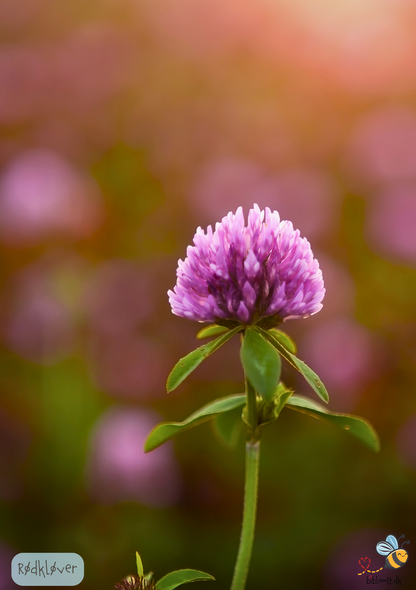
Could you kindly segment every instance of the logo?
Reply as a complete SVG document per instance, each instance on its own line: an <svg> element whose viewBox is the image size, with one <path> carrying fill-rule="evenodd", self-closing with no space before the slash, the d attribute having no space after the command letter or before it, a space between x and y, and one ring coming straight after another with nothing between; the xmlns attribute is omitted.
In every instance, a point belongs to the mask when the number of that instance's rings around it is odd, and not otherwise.
<svg viewBox="0 0 416 590"><path fill-rule="evenodd" d="M380 541L376 546L376 550L379 555L386 556L384 566L374 570L370 569L371 563L370 557L360 558L358 562L363 571L357 573L358 575L369 574L374 574L380 572L384 568L393 570L397 570L405 565L408 559L408 552L402 546L411 542L409 540L403 541L400 547L398 542L406 535L401 535L398 540L392 535L388 535L385 541Z"/></svg>
<svg viewBox="0 0 416 590"><path fill-rule="evenodd" d="M79 584L84 578L84 561L77 553L20 553L13 558L11 565L11 576L14 582L21 586L74 586Z"/></svg>

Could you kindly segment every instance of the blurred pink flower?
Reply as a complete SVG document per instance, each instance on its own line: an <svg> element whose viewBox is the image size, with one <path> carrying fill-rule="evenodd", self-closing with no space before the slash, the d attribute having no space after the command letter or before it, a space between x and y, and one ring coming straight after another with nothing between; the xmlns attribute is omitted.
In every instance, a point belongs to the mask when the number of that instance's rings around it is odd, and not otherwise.
<svg viewBox="0 0 416 590"><path fill-rule="evenodd" d="M150 276L144 270L126 259L112 259L101 264L96 270L86 289L85 305L89 321L94 332L111 337L123 333L131 332L142 322L147 321L154 311L155 303L151 293L152 287Z"/></svg>
<svg viewBox="0 0 416 590"><path fill-rule="evenodd" d="M340 317L318 325L304 337L300 344L300 357L314 368L325 384L330 394L333 409L341 411L348 411L352 410L363 387L378 374L381 349L380 344L367 328L350 318Z"/></svg>
<svg viewBox="0 0 416 590"><path fill-rule="evenodd" d="M83 238L91 234L102 220L101 202L97 187L90 177L85 177L55 153L44 150L34 150L20 155L8 165L0 181L0 235L4 242L13 245L31 245L45 238L65 236L75 238Z"/></svg>
<svg viewBox="0 0 416 590"><path fill-rule="evenodd" d="M370 200L367 207L365 229L366 237L371 248L389 260L405 263L416 266L416 182L413 184L402 184L390 186Z"/></svg>
<svg viewBox="0 0 416 590"><path fill-rule="evenodd" d="M149 340L143 331L149 329L144 325L156 319L153 315L156 305L153 290L153 276L145 269L126 259L112 259L99 265L86 287L83 303L90 334L89 347L89 355L92 373L97 384L103 391L112 396L136 399L147 399L164 395L165 387L165 377L169 371L169 365L164 348L156 341Z"/></svg>
<svg viewBox="0 0 416 590"><path fill-rule="evenodd" d="M388 182L416 179L416 110L404 107L389 107L372 111L359 121L350 139L347 149L347 164L359 178L372 184L382 184Z"/></svg>
<svg viewBox="0 0 416 590"><path fill-rule="evenodd" d="M396 447L398 454L407 467L411 468L416 471L416 414L413 414L401 425L396 437Z"/></svg>
<svg viewBox="0 0 416 590"><path fill-rule="evenodd" d="M73 339L73 332L68 312L60 302L51 295L44 293L29 293L20 300L14 307L7 323L5 339L8 346L17 354L28 360L44 364L50 364L59 360L70 352Z"/></svg>
<svg viewBox="0 0 416 590"><path fill-rule="evenodd" d="M69 306L58 294L54 288L53 281L54 270L38 261L14 275L5 290L2 303L3 317L3 336L6 346L17 354L30 361L47 365L55 362L66 356L72 349L75 337L74 332L73 320Z"/></svg>
<svg viewBox="0 0 416 590"><path fill-rule="evenodd" d="M289 168L282 171L274 177L266 180L261 188L259 186L259 194L270 203L270 207L276 207L283 218L290 219L299 230L310 239L318 239L329 232L340 215L340 198L339 191L330 175L322 169L311 167Z"/></svg>
<svg viewBox="0 0 416 590"><path fill-rule="evenodd" d="M322 237L333 224L338 212L340 202L338 192L330 176L322 169L310 167L289 168L275 175L267 174L263 168L252 161L231 158L215 160L208 164L199 174L190 193L190 201L203 225L205 220L200 214L206 215L206 220L211 223L216 219L241 205L247 211L255 201L261 208L267 206L279 211L282 219L288 219L309 239Z"/></svg>
<svg viewBox="0 0 416 590"><path fill-rule="evenodd" d="M144 443L150 431L161 420L158 415L146 409L113 407L106 411L96 423L90 437L86 468L86 476L87 486L92 497L101 503L110 504L126 501L135 501L151 507L162 507L174 504L179 500L181 487L181 477L178 465L171 446L165 445L146 455L143 450Z"/></svg>
<svg viewBox="0 0 416 590"><path fill-rule="evenodd" d="M103 340L93 338L90 348L90 354L93 374L98 386L105 392L112 396L133 399L147 399L160 397L165 395L165 382L166 376L169 372L169 364L163 349L157 345L134 333L128 334L117 334L111 338Z"/></svg>

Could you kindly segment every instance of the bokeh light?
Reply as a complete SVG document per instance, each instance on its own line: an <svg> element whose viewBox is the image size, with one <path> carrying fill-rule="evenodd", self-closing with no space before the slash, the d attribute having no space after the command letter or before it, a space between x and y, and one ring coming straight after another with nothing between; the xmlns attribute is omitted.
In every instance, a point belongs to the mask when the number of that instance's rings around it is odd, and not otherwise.
<svg viewBox="0 0 416 590"><path fill-rule="evenodd" d="M58 282L59 278L59 273L67 262L59 258L55 261L45 258L26 266L11 276L3 291L4 303L7 309L7 314L3 312L3 328L2 333L5 346L22 357L36 363L45 364L54 363L71 353L75 344L76 337L73 314L70 305L71 293L60 293Z"/></svg>
<svg viewBox="0 0 416 590"><path fill-rule="evenodd" d="M255 202L262 208L268 206L279 211L281 219L291 220L295 227L311 240L319 240L337 223L338 197L337 187L328 174L316 168L293 168L285 170L278 174L271 175L253 162L233 159L224 159L209 164L201 173L190 195L191 205L200 216L205 213L204 217L208 220L216 219L218 212L224 211L224 216L230 211L235 211L242 205L247 215Z"/></svg>
<svg viewBox="0 0 416 590"><path fill-rule="evenodd" d="M378 185L389 182L414 180L416 176L416 109L403 106L401 107L390 107L373 110L360 120L355 128L349 141L348 156L351 168L361 179L371 184Z"/></svg>
<svg viewBox="0 0 416 590"><path fill-rule="evenodd" d="M25 243L35 243L45 237L66 235L77 238L84 237L94 231L101 220L100 200L97 188L91 179L84 178L58 155L44 151L35 151L22 154L7 167L0 181L0 233L4 241L14 244Z"/></svg>
<svg viewBox="0 0 416 590"><path fill-rule="evenodd" d="M120 333L130 333L147 320L155 310L154 300L152 296L152 282L145 270L125 259L111 259L97 267L86 288L85 301L86 311L92 330L97 333L111 337Z"/></svg>
<svg viewBox="0 0 416 590"><path fill-rule="evenodd" d="M93 497L101 502L109 503L134 500L152 507L160 507L172 505L179 500L181 481L179 467L170 446L165 446L150 454L145 454L143 448L147 435L160 420L158 416L146 410L119 408L115 407L102 416L92 432L86 470L87 485Z"/></svg>
<svg viewBox="0 0 416 590"><path fill-rule="evenodd" d="M394 262L409 264L414 266L416 262L416 238L414 230L416 221L416 184L395 185L390 186L372 198L369 202L366 223L366 236L370 247L376 252Z"/></svg>
<svg viewBox="0 0 416 590"><path fill-rule="evenodd" d="M350 318L340 316L325 323L321 323L305 335L300 344L300 356L306 360L309 365L314 367L329 389L334 392L331 405L336 410L352 411L355 407L361 390L375 377L381 368L381 345L373 335L366 328Z"/></svg>

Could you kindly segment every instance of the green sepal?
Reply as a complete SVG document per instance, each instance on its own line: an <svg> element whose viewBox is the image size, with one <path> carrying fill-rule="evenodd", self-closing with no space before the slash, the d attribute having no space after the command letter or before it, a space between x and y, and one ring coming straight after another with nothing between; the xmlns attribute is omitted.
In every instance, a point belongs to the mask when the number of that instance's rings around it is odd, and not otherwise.
<svg viewBox="0 0 416 590"><path fill-rule="evenodd" d="M306 397L297 395L292 395L286 403L286 407L300 412L333 424L359 439L363 444L373 451L378 452L380 449L380 443L378 435L371 423L360 417L353 415L329 412L325 407Z"/></svg>
<svg viewBox="0 0 416 590"><path fill-rule="evenodd" d="M218 336L228 332L230 328L216 324L213 324L206 326L203 328L196 334L196 338L201 340L207 338L214 336Z"/></svg>
<svg viewBox="0 0 416 590"><path fill-rule="evenodd" d="M274 394L280 378L281 366L281 362L279 356L269 342L253 328L248 327L245 333L240 352L241 361L247 378L255 389L265 400L270 401Z"/></svg>
<svg viewBox="0 0 416 590"><path fill-rule="evenodd" d="M280 330L274 328L267 331L277 340L291 353L295 355L297 354L297 348L296 344L292 338L286 333Z"/></svg>
<svg viewBox="0 0 416 590"><path fill-rule="evenodd" d="M283 321L283 318L277 314L275 314L271 316L267 316L256 321L254 325L258 326L265 330L267 330L278 327Z"/></svg>
<svg viewBox="0 0 416 590"><path fill-rule="evenodd" d="M258 426L262 427L276 420L287 401L293 393L292 389L288 387L281 381L275 390L272 400L268 401L264 400L263 398L257 397L257 404ZM247 413L247 406L244 407L242 419L248 426Z"/></svg>
<svg viewBox="0 0 416 590"><path fill-rule="evenodd" d="M212 422L214 432L217 437L223 444L229 448L235 448L238 444L243 427L241 407L217 415Z"/></svg>
<svg viewBox="0 0 416 590"><path fill-rule="evenodd" d="M139 577L143 577L144 576L144 572L143 565L141 558L137 550L136 553L136 562L137 572Z"/></svg>
<svg viewBox="0 0 416 590"><path fill-rule="evenodd" d="M289 399L293 393L293 389L288 388L284 383L280 382L277 389L276 394L273 400L274 404L273 413L273 419L276 420L279 416L282 410ZM267 417L267 414L264 415Z"/></svg>
<svg viewBox="0 0 416 590"><path fill-rule="evenodd" d="M300 372L318 396L327 403L329 400L329 395L324 385L316 373L303 361L299 359L281 344L281 343L274 335L272 331L269 332L257 327L258 332L266 339L270 342L279 353L284 358L295 368Z"/></svg>
<svg viewBox="0 0 416 590"><path fill-rule="evenodd" d="M144 450L148 452L156 448L176 435L211 419L221 413L230 411L236 408L244 406L246 402L246 398L245 394L236 394L221 398L216 400L202 407L182 422L165 422L158 425L153 429L146 440Z"/></svg>
<svg viewBox="0 0 416 590"><path fill-rule="evenodd" d="M243 328L242 326L238 326L212 341L198 348L179 360L172 370L168 378L166 387L168 393L177 388L186 378L193 371L209 356L224 344Z"/></svg>
<svg viewBox="0 0 416 590"><path fill-rule="evenodd" d="M241 322L237 320L227 319L217 318L216 321L216 325L227 327L230 330L239 327L240 329L244 329L245 325Z"/></svg>
<svg viewBox="0 0 416 590"><path fill-rule="evenodd" d="M196 581L204 581L215 580L215 578L209 574L196 570L186 569L175 571L170 573L165 576L156 583L156 590L173 590L179 586L188 583Z"/></svg>

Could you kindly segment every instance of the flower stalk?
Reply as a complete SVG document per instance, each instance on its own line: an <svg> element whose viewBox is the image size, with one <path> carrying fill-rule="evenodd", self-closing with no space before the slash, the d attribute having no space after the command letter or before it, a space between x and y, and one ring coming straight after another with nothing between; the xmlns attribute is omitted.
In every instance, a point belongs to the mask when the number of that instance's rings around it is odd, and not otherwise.
<svg viewBox="0 0 416 590"><path fill-rule="evenodd" d="M246 386L247 408L247 418L246 431L247 441L253 442L257 442L259 434L258 431L257 399L257 393L246 376L245 381Z"/></svg>
<svg viewBox="0 0 416 590"><path fill-rule="evenodd" d="M257 393L252 385L246 375L245 379L246 401L246 440L244 501L243 518L239 549L235 566L231 590L244 590L247 578L254 541L257 507L260 445L258 424L259 420L257 402Z"/></svg>
<svg viewBox="0 0 416 590"><path fill-rule="evenodd" d="M246 441L246 469L245 480L244 503L243 518L239 549L232 582L231 590L244 590L247 578L254 540L256 518L258 491L259 463L260 441L254 442Z"/></svg>
<svg viewBox="0 0 416 590"><path fill-rule="evenodd" d="M217 420L216 431L227 445L233 446L235 426L241 427L242 418L246 435L244 506L240 541L231 590L244 590L253 548L257 506L259 467L260 435L264 427L276 421L283 409L288 408L332 424L348 432L374 451L379 451L379 438L369 422L357 416L332 412L308 397L298 395L281 381L281 358L286 361L303 376L314 392L326 403L329 399L328 392L317 374L303 361L296 356L296 346L289 336L277 328L284 320L310 316L320 311L325 291L321 271L309 244L288 221L281 221L278 213L267 208L263 212L255 204L249 213L247 227L240 207L235 214L230 213L213 229L209 226L206 233L199 227L194 238L194 246L188 247L185 261L179 260L176 286L168 294L173 313L188 319L212 323L198 332L197 339L216 337L182 358L172 370L167 381L167 392L173 391L207 358L238 333L241 337L240 359L245 373L245 393L230 395L210 402L181 422L164 422L156 426L149 435L145 445L145 452L152 451L181 432L210 420ZM191 579L180 572L169 574L155 585L157 590L174 589L178 581L183 584ZM228 412L231 418L221 419ZM240 416L233 410L240 410Z"/></svg>

